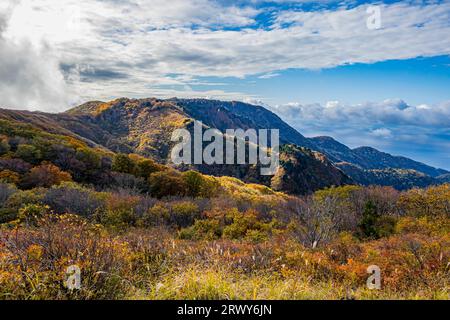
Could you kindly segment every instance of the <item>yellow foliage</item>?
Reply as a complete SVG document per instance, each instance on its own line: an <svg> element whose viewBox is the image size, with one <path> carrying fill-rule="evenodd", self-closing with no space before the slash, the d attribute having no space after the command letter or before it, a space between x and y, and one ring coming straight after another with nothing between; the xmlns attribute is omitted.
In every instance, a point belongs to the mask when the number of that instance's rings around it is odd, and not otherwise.
<svg viewBox="0 0 450 320"><path fill-rule="evenodd" d="M0 171L0 182L12 183L13 184L18 184L20 180L20 176L18 173L8 170L4 170Z"/></svg>
<svg viewBox="0 0 450 320"><path fill-rule="evenodd" d="M399 206L410 215L435 217L440 216L450 217L450 184L445 184L443 185L430 187L426 189L414 189L402 194L399 200Z"/></svg>

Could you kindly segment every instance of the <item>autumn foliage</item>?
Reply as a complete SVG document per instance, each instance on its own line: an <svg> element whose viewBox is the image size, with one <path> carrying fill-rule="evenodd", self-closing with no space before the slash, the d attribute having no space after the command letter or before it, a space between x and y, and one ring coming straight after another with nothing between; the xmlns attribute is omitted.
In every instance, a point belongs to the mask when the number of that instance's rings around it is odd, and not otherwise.
<svg viewBox="0 0 450 320"><path fill-rule="evenodd" d="M450 184L401 192L389 187L372 187L348 186L324 189L301 197L294 197L257 184L247 184L235 178L207 176L195 171L182 172L136 155L114 153L99 149L73 137L58 136L25 126L17 127L0 121L0 299L377 299L448 299L450 274ZM375 264L382 269L382 290L372 291L366 288L367 268ZM65 285L67 267L77 265L81 270L82 290L69 290Z"/></svg>

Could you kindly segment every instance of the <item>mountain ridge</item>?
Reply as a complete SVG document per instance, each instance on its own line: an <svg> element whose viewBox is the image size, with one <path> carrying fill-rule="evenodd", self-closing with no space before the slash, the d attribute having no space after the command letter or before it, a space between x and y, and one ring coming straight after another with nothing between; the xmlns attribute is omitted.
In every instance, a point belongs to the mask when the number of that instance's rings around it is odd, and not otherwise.
<svg viewBox="0 0 450 320"><path fill-rule="evenodd" d="M285 122L277 115L263 107L236 101L226 101L203 99L181 99L177 98L163 99L152 98L140 99L119 98L108 102L98 101L91 101L58 114L35 112L0 110L0 117L25 122L31 122L47 130L54 130L62 134L71 134L84 139L89 143L104 147L114 152L137 153L154 159L159 162L167 164L172 144L170 140L171 132L178 128L185 128L194 120L202 121L206 126L223 131L227 129L279 129L281 144L299 146L292 152L305 154L311 161L303 162L316 168L310 172L323 177L325 184L318 183L317 179L312 179L314 187L326 187L328 181L330 185L355 182L363 185L380 184L391 185L400 189L439 183L446 180L449 172L403 157L393 156L370 147L361 147L352 149L328 136L307 138ZM218 174L231 175L252 182L258 182L253 169L237 170L233 168L203 168L198 169L209 174L215 170ZM304 191L308 189L306 181L311 177L299 174L296 179L303 179L303 185L295 189ZM324 157L307 150L320 152ZM267 185L272 183L264 179L263 183ZM303 172L307 172L306 168L297 168ZM295 175L292 169L288 174ZM352 179L344 178L345 174ZM338 171L345 173L341 176Z"/></svg>
<svg viewBox="0 0 450 320"><path fill-rule="evenodd" d="M184 112L183 107L171 101L152 99L118 99L107 103L91 102L59 114L50 114L21 111L6 111L0 110L0 118L24 122L34 125L46 130L52 129L55 133L81 137L92 145L100 145L113 152L126 153L136 153L152 159L162 164L170 164L170 151L174 144L171 140L172 133L175 129L191 127L194 119ZM305 148L297 147L282 156L287 160L282 166L286 167L273 177L260 175L259 165L189 165L175 166L175 168L183 171L194 169L206 174L218 176L230 176L238 178L245 182L262 184L268 186L274 185L277 190L303 194L310 193L320 189L353 183L353 181L324 157ZM294 186L283 183L283 181L293 181ZM228 114L228 119L233 119L232 115ZM294 179L290 176L301 177Z"/></svg>
<svg viewBox="0 0 450 320"><path fill-rule="evenodd" d="M378 169L387 169L391 168L396 169L409 169L424 173L434 178L450 172L443 169L433 167L417 161L401 156L394 156L388 153L380 151L370 146L363 146L352 149L330 137L323 136L319 137L310 138L318 149L320 151L326 154L333 162L349 162L357 165L363 169L369 170Z"/></svg>
<svg viewBox="0 0 450 320"><path fill-rule="evenodd" d="M231 126L226 127L222 124L213 123L210 117L210 113L204 113L194 109L192 106L196 107L207 104L213 104L213 108L222 109L232 112L241 117L246 117L254 125L250 128L273 128L280 129L280 137L282 142L295 144L299 146L316 150L326 154L328 158L334 162L350 162L361 166L365 169L384 169L388 168L403 169L410 169L422 172L433 177L437 177L450 172L440 168L436 168L403 156L395 156L368 146L362 146L352 149L329 136L321 136L308 138L303 135L284 121L277 115L263 106L256 105L237 101L227 101L204 99L191 99L171 98L162 101L167 101L177 103L181 106L187 108L188 114L194 118L202 121L209 126L221 130L238 128L235 123L227 123ZM404 162L404 165L378 165L381 161L379 160L364 164L369 161L364 153L368 151L379 158L383 157L388 157L390 161ZM336 146L332 145L339 145L341 149L350 153L344 157L338 157L332 152ZM92 101L82 105L88 105L94 103L100 103L104 104L106 102ZM349 161L348 156L356 158L354 161ZM326 140L329 144L322 143L318 140ZM247 129L249 125L238 127L240 128ZM273 117L268 120L267 115ZM261 125L261 118L265 122ZM68 110L75 110L80 107ZM257 123L253 119L258 119ZM256 111L256 115L252 112Z"/></svg>

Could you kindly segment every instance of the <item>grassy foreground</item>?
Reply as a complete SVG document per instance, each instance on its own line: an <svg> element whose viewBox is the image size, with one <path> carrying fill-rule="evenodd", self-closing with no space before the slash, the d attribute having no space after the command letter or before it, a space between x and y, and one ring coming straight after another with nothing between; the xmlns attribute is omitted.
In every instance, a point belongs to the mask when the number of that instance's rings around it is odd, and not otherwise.
<svg viewBox="0 0 450 320"><path fill-rule="evenodd" d="M408 218L401 219L394 235L378 240L361 242L345 232L324 248L309 249L285 235L274 236L268 241L258 243L232 240L194 241L175 239L170 232L161 228L149 229L133 229L119 235L107 231L104 227L92 224L79 217L71 215L42 217L34 226L5 229L0 232L0 298L5 299L449 299L449 220L438 223ZM73 264L78 265L82 271L82 290L69 290L65 287L66 267ZM382 290L370 290L366 288L367 266L374 264L380 266L382 273Z"/></svg>

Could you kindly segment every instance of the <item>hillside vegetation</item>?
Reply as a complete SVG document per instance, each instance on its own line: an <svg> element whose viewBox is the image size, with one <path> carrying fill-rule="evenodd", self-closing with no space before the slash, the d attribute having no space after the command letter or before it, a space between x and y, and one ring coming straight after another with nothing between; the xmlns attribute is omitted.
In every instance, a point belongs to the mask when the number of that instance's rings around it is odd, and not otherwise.
<svg viewBox="0 0 450 320"><path fill-rule="evenodd" d="M320 186L344 185L349 183L349 178L355 183L365 185L378 185L391 186L400 190L435 185L446 182L447 172L407 158L388 154L369 147L351 149L330 137L307 138L283 121L280 117L263 107L232 101L231 102L205 99L174 99L163 100L154 98L142 99L133 99L121 98L109 102L93 101L59 114L5 110L0 109L0 119L31 124L36 127L54 133L72 136L82 140L92 146L99 146L118 153L135 153L145 157L149 157L161 164L170 164L169 154L173 146L170 139L173 130L181 128L192 129L194 120L203 121L204 129L215 128L223 132L227 129L279 129L281 144L299 147L298 152L303 153L302 157L311 155L311 151L323 153L322 161L315 161L317 157L312 157L308 165L316 167L312 170L321 176ZM260 183L271 187L271 181L264 176L260 176L252 166L241 166L238 171L235 166L205 166L177 167L182 170L193 169L209 175L222 176L232 176L251 183ZM318 184L304 184L302 180L286 177L296 185L292 188L283 190L289 192L293 190L310 193L316 191ZM303 171L300 176L306 176L307 180L315 180L304 167L296 167L295 171Z"/></svg>
<svg viewBox="0 0 450 320"><path fill-rule="evenodd" d="M69 126L91 128L84 108L100 117L114 107L98 103L71 112L82 116L66 115L66 125L44 129L52 120L47 116L14 113L0 121L0 299L321 299L448 299L450 272L450 185L444 185L401 192L389 187L334 186L346 177L319 153L293 146L286 146L281 156L282 168L270 182L271 186L245 182L234 177L205 175L193 170L180 171L137 153L121 152L107 147L111 131L124 148L134 148L135 139L127 140L132 135L120 135L127 120L118 115L119 125L113 128L105 125L88 138L65 128ZM64 286L67 267L77 264L82 273L82 290L70 290ZM382 289L373 291L366 288L367 268L376 264L382 269ZM186 118L171 115L172 121L163 125L174 127L185 124ZM105 132L103 140L94 140L100 132ZM306 168L297 171L297 163ZM148 149L144 140L142 150ZM173 108L163 105L155 108Z"/></svg>
<svg viewBox="0 0 450 320"><path fill-rule="evenodd" d="M134 154L151 159L160 164L174 167L170 160L171 151L174 145L171 141L172 133L175 129L185 128L191 131L194 119L191 115L197 116L192 106L186 102L151 99L134 100L126 99L118 99L108 103L94 102L85 104L62 114L48 114L0 110L0 120L4 119L4 127L27 124L35 130L70 137L79 141L92 148L106 150L112 153ZM179 166L174 168L182 171L195 170L205 174L218 177L225 176L232 176L249 183L263 184L281 191L300 194L310 193L325 187L338 186L353 183L351 179L340 170L330 163L326 158L306 148L292 145L283 149L282 157L286 158L294 156L298 161L292 161L282 162L283 169L278 174L278 179L276 184L267 176L260 175L259 165L199 165ZM200 112L203 116L198 120L204 120L205 129L211 128L222 128L237 129L242 124L242 129L248 129L255 122L245 122L246 118L241 118L227 111L227 118L220 117L221 111L217 111L215 122L211 119L213 113L210 109L211 105L209 101L206 107L208 111ZM102 171L106 170L108 161L105 157L105 161ZM46 160L54 162L55 158L49 156ZM289 185L278 182L281 180L289 181ZM260 125L253 128L267 128L267 126ZM289 127L291 133L297 132ZM248 109L255 106L246 105ZM277 118L278 122L282 123L281 119ZM297 133L299 139L303 136ZM208 112L211 117L205 116Z"/></svg>

